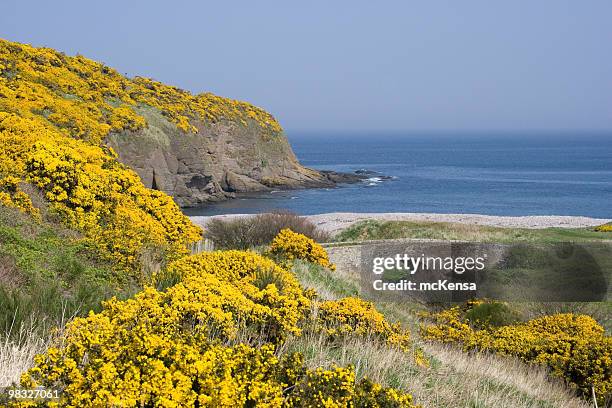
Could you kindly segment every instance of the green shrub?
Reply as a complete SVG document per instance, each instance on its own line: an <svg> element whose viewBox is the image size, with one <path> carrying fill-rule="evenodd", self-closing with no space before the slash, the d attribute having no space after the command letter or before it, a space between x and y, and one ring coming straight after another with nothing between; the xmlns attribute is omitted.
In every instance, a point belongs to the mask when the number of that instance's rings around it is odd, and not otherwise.
<svg viewBox="0 0 612 408"><path fill-rule="evenodd" d="M492 302L490 303L481 303L476 305L466 312L466 319L473 325L479 328L494 327L498 327L513 324L519 322L521 318L520 314L516 311L510 308L507 304L499 302Z"/></svg>
<svg viewBox="0 0 612 408"><path fill-rule="evenodd" d="M213 241L217 249L248 249L269 244L281 230L288 228L295 232L308 236L318 242L329 242L330 236L316 227L313 223L298 215L288 212L275 212L252 216L238 217L229 220L215 219L208 222L206 226L205 236Z"/></svg>
<svg viewBox="0 0 612 408"><path fill-rule="evenodd" d="M129 294L136 286L133 282L121 288L112 279L112 265L98 261L96 251L85 245L78 235L55 224L44 220L37 221L16 209L0 206L0 333L15 332L22 323L28 323L34 316L38 326L49 327L59 324L72 316L86 314L91 310L100 310L102 301L113 295Z"/></svg>

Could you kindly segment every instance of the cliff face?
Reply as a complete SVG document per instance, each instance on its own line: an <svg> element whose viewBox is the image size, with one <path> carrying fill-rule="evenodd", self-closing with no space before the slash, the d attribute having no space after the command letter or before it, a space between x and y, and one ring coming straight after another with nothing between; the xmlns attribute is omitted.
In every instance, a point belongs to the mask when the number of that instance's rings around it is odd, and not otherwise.
<svg viewBox="0 0 612 408"><path fill-rule="evenodd" d="M323 173L300 166L283 132L266 132L253 120L242 122L223 120L213 123L197 119L190 122L198 132L183 132L170 122L155 107L138 108L137 113L146 119L148 126L134 131L126 130L110 133L105 143L116 151L121 161L136 171L147 187L160 190L174 197L175 201L182 206L195 206L203 203L230 198L237 192L265 191L274 188L290 188L330 186L335 184L334 177L328 173Z"/></svg>
<svg viewBox="0 0 612 408"><path fill-rule="evenodd" d="M290 188L328 186L335 184L343 176L307 169L299 164L288 143L279 124L272 115L248 103L221 97L208 93L193 95L183 90L146 78L127 78L111 68L81 56L71 57L48 48L37 48L0 39L0 112L33 121L41 128L67 136L91 146L110 146L117 152L120 161L136 171L146 186L168 193L182 206L190 206L231 197L235 192L260 191L272 188Z"/></svg>

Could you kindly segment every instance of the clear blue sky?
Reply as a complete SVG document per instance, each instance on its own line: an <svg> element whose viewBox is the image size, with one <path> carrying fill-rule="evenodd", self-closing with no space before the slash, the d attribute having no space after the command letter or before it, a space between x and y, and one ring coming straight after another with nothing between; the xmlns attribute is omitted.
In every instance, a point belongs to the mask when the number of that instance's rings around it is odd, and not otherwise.
<svg viewBox="0 0 612 408"><path fill-rule="evenodd" d="M0 12L0 38L59 49L71 55L78 53L103 62L126 74L147 76L196 92L206 91L251 102L272 112L288 131L313 130L466 130L579 129L612 130L612 0L416 1L230 1L51 1L3 0Z"/></svg>

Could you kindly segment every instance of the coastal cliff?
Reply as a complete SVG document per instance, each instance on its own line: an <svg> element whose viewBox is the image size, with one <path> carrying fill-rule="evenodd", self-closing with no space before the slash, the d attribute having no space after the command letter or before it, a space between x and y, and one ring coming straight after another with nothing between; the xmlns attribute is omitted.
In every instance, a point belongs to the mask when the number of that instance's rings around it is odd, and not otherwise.
<svg viewBox="0 0 612 408"><path fill-rule="evenodd" d="M296 158L280 125L270 113L248 103L205 93L194 95L186 91L143 77L128 78L109 67L79 55L72 57L48 48L37 48L0 39L0 112L29 121L45 131L57 132L63 135L103 149L112 148L119 161L137 172L145 186L171 195L180 206L192 206L233 197L234 193L308 187L330 187L338 182L357 181L359 176L317 171L301 166Z"/></svg>
<svg viewBox="0 0 612 408"><path fill-rule="evenodd" d="M183 132L163 116L159 110L151 107L137 109L149 126L135 131L127 130L110 133L105 142L118 153L119 160L137 172L147 187L160 190L174 197L175 201L182 206L192 206L233 197L234 193L264 191L272 189L333 186L339 180L328 172L319 172L300 165L282 131L263 131L255 120L246 119L244 123L239 121L223 120L215 123L197 118L191 121L196 132ZM349 177L345 182L354 179Z"/></svg>
<svg viewBox="0 0 612 408"><path fill-rule="evenodd" d="M153 248L163 248L170 253L183 254L193 242L200 240L202 231L183 214L178 205L190 206L231 197L235 193L270 189L332 186L337 183L359 180L362 176L316 171L301 166L292 151L279 123L267 112L250 104L206 93L195 95L175 87L142 77L128 78L107 66L79 55L73 57L49 48L40 48L0 39L0 205L17 208L38 220L52 219L81 234L99 251L100 257L135 279L142 279L142 258Z"/></svg>

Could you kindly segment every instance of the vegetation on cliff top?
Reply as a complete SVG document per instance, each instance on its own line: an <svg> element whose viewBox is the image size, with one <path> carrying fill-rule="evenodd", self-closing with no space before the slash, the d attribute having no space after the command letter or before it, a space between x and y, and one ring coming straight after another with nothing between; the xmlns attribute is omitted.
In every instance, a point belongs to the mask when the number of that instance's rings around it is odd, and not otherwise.
<svg viewBox="0 0 612 408"><path fill-rule="evenodd" d="M133 79L126 78L113 69L79 55L71 57L49 48L37 48L0 39L0 110L29 118L44 118L42 122L51 125L66 134L98 144L111 130L136 129L146 126L146 120L132 108L139 104L151 106L158 109L182 130L198 132L192 121L216 122L224 120L245 124L249 121L255 121L262 129L277 133L282 130L277 121L267 112L250 104L221 97L208 93L193 95L186 91L147 78L137 77Z"/></svg>

